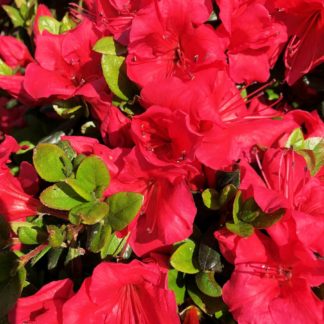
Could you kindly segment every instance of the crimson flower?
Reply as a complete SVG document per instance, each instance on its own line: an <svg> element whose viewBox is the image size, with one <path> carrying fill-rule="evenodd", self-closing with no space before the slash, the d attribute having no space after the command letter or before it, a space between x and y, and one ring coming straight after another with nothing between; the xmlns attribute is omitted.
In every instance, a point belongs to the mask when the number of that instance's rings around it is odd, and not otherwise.
<svg viewBox="0 0 324 324"><path fill-rule="evenodd" d="M71 280L65 279L66 280L54 281L44 286L34 295L27 297L19 298L13 310L9 314L9 320L11 324L32 323L39 323L55 324L62 323L63 319L62 314L62 308L64 303L73 296L73 284Z"/></svg>
<svg viewBox="0 0 324 324"><path fill-rule="evenodd" d="M204 1L179 1L163 0L161 1L154 1L151 5L144 8L137 14L133 21L130 35L129 54L127 58L127 72L129 77L141 86L145 85L152 81L162 80L173 76L177 76L185 80L193 80L196 72L214 65L218 66L223 65L225 57L223 52L222 41L211 27L202 24L208 17L208 11ZM199 22L198 27L193 26Z"/></svg>
<svg viewBox="0 0 324 324"><path fill-rule="evenodd" d="M290 323L292 319L296 323L300 324L307 323L323 323L323 304L312 291L311 287L320 285L324 280L324 261L316 259L313 254L305 250L302 244L297 241L292 241L283 246L277 246L271 239L260 232L256 232L252 237L239 239L235 248L235 268L230 280L223 286L223 299L236 319L239 323ZM232 239L229 244L232 245Z"/></svg>
<svg viewBox="0 0 324 324"><path fill-rule="evenodd" d="M137 324L164 323L180 323L177 313L175 298L173 293L166 288L166 277L157 264L153 263L143 263L137 260L135 260L128 264L120 264L103 262L96 267L91 277L86 279L77 293L63 307L63 323L71 324L74 323L86 324L91 323Z"/></svg>

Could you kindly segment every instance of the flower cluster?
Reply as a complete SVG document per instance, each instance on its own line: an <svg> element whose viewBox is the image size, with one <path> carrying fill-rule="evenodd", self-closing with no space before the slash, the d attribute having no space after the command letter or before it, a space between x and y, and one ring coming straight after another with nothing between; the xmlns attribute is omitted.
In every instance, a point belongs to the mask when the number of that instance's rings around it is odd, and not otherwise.
<svg viewBox="0 0 324 324"><path fill-rule="evenodd" d="M208 319L214 323L228 323L234 319L239 323L323 323L324 245L324 167L324 124L317 110L321 105L323 87L317 74L324 59L324 0L185 0L85 0L79 5L71 2L67 13L58 7L54 10L30 0L1 1L0 26L8 35L0 35L0 317L8 318L10 323L114 323L118 324L195 323Z"/></svg>

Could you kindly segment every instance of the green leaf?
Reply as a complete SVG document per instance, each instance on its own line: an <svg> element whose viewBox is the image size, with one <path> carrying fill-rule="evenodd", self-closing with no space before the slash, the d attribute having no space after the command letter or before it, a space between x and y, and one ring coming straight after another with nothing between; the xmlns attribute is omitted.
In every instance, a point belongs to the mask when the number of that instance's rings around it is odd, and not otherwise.
<svg viewBox="0 0 324 324"><path fill-rule="evenodd" d="M239 213L242 207L243 202L242 201L242 196L241 198L242 193L241 191L237 191L237 193L236 193L233 205L233 209L232 213L234 222L234 224L236 224L240 222L239 217Z"/></svg>
<svg viewBox="0 0 324 324"><path fill-rule="evenodd" d="M68 158L64 151L56 145L46 143L37 145L34 151L33 158L33 162L37 172L43 180L50 182L56 182L64 180L72 174L73 167L71 162Z"/></svg>
<svg viewBox="0 0 324 324"><path fill-rule="evenodd" d="M254 232L254 229L252 225L243 222L239 222L235 224L230 223L226 223L226 228L230 231L242 237L247 237L251 236Z"/></svg>
<svg viewBox="0 0 324 324"><path fill-rule="evenodd" d="M219 201L220 206L223 206L228 203L234 199L237 191L237 188L232 184L227 184L222 190L220 194Z"/></svg>
<svg viewBox="0 0 324 324"><path fill-rule="evenodd" d="M115 233L114 233L110 236L109 240L106 241L100 252L101 254L101 258L103 259L109 255L115 257L121 252L127 242L127 237L120 237L122 238L117 237Z"/></svg>
<svg viewBox="0 0 324 324"><path fill-rule="evenodd" d="M16 271L6 280L0 282L0 318L6 316L8 312L12 309L20 295L26 278L26 271L24 267L21 267ZM0 263L0 268L2 265Z"/></svg>
<svg viewBox="0 0 324 324"><path fill-rule="evenodd" d="M65 183L61 182L53 185L47 188L42 192L40 196L40 200L42 204L50 208L60 210L65 210L67 211L85 202L85 200L83 199Z"/></svg>
<svg viewBox="0 0 324 324"><path fill-rule="evenodd" d="M77 170L76 177L83 189L87 190L89 192L95 192L96 197L100 198L105 190L109 185L110 181L110 177L109 172L105 164L102 159L96 156L91 156L84 159L80 164Z"/></svg>
<svg viewBox="0 0 324 324"><path fill-rule="evenodd" d="M70 161L77 157L77 154L71 145L69 141L65 140L61 141L58 142L57 145L59 147L63 150Z"/></svg>
<svg viewBox="0 0 324 324"><path fill-rule="evenodd" d="M9 66L0 58L0 77L1 75L8 76L12 75L14 74L12 68Z"/></svg>
<svg viewBox="0 0 324 324"><path fill-rule="evenodd" d="M93 191L88 191L87 185L86 185L81 181L76 179L70 178L69 178L65 180L65 183L69 186L81 197L85 200L88 201L93 201L96 199L95 195Z"/></svg>
<svg viewBox="0 0 324 324"><path fill-rule="evenodd" d="M54 225L47 225L47 230L49 235L48 240L49 245L54 248L57 248L61 246L64 241L65 237L62 230L58 227Z"/></svg>
<svg viewBox="0 0 324 324"><path fill-rule="evenodd" d="M300 128L296 128L291 134L288 139L285 145L286 148L290 148L295 146L296 145L303 145L304 140L304 136L302 131Z"/></svg>
<svg viewBox="0 0 324 324"><path fill-rule="evenodd" d="M76 23L70 18L68 13L66 13L62 20L60 29L60 33L63 33L72 29L76 26Z"/></svg>
<svg viewBox="0 0 324 324"><path fill-rule="evenodd" d="M206 207L213 210L217 210L220 208L219 201L219 193L214 189L207 189L203 191L202 196L203 201Z"/></svg>
<svg viewBox="0 0 324 324"><path fill-rule="evenodd" d="M110 37L104 37L97 41L94 47L93 48L94 51L98 53L110 55L115 56L123 55L127 53L126 48L119 44L120 43L115 42L112 36L108 36Z"/></svg>
<svg viewBox="0 0 324 324"><path fill-rule="evenodd" d="M15 8L11 6L5 5L2 6L10 18L12 23L14 27L17 27L24 26L24 20L21 16L20 12Z"/></svg>
<svg viewBox="0 0 324 324"><path fill-rule="evenodd" d="M211 242L206 242L202 241L199 246L198 259L199 268L203 271L214 271L221 272L223 268L223 266L221 262L221 258L220 253L216 251L216 247L212 246Z"/></svg>
<svg viewBox="0 0 324 324"><path fill-rule="evenodd" d="M125 58L122 56L118 56L103 54L101 62L102 69L103 71L104 77L112 93L121 99L127 101L134 96L132 83L129 80L125 71L125 64L124 66Z"/></svg>
<svg viewBox="0 0 324 324"><path fill-rule="evenodd" d="M220 297L222 294L222 290L220 286L218 284L215 279L214 272L199 272L195 277L196 282L197 286L201 292L202 292L206 295L212 297Z"/></svg>
<svg viewBox="0 0 324 324"><path fill-rule="evenodd" d="M270 213L266 213L262 212L253 220L249 223L252 224L255 228L262 229L267 228L271 226L280 220L285 213L285 209L279 209L274 212Z"/></svg>
<svg viewBox="0 0 324 324"><path fill-rule="evenodd" d="M170 269L168 272L168 288L172 290L175 294L176 298L176 301L178 305L182 304L184 301L185 294L186 290L185 284L184 277L183 273L179 273L178 271L174 269Z"/></svg>
<svg viewBox="0 0 324 324"><path fill-rule="evenodd" d="M125 228L135 217L138 213L142 206L144 196L138 193L128 192L120 192L111 196L106 200L109 205L109 210L108 221L109 223L115 231L119 231Z"/></svg>
<svg viewBox="0 0 324 324"><path fill-rule="evenodd" d="M187 240L178 247L171 257L170 260L171 265L177 270L185 273L192 274L198 273L199 271L195 264L195 254L196 246L195 242L191 240Z"/></svg>
<svg viewBox="0 0 324 324"><path fill-rule="evenodd" d="M65 249L60 247L58 248L53 248L49 251L48 256L48 267L47 265L48 270L50 270L54 269L57 265L60 258L64 250Z"/></svg>
<svg viewBox="0 0 324 324"><path fill-rule="evenodd" d="M110 240L110 238L112 231L111 226L107 224L103 219L102 221L92 226L87 228L88 235L87 238L87 248L91 251L95 253L99 253L107 244Z"/></svg>
<svg viewBox="0 0 324 324"><path fill-rule="evenodd" d="M84 255L84 250L80 248L74 248L70 247L68 250L68 252L64 263L65 267L68 263L81 256Z"/></svg>
<svg viewBox="0 0 324 324"><path fill-rule="evenodd" d="M58 35L60 33L60 29L61 23L54 18L49 16L40 16L38 20L38 27L41 34L44 30L45 30L51 33L52 34Z"/></svg>
<svg viewBox="0 0 324 324"><path fill-rule="evenodd" d="M78 105L73 107L61 107L55 104L54 103L53 108L57 114L61 117L65 119L71 119L76 117L77 112L81 112L80 111L83 107L82 105Z"/></svg>
<svg viewBox="0 0 324 324"><path fill-rule="evenodd" d="M109 211L109 207L107 203L103 202L88 202L90 203L85 203L77 206L72 209L69 213L69 218L72 223L78 224L82 223L88 225L92 225L97 223L107 216Z"/></svg>
<svg viewBox="0 0 324 324"><path fill-rule="evenodd" d="M207 296L199 290L196 284L195 280L191 280L188 285L187 288L188 293L191 298L198 307L205 313L212 315L217 311L224 309L224 305L221 298Z"/></svg>
<svg viewBox="0 0 324 324"><path fill-rule="evenodd" d="M20 242L27 245L31 245L40 244L46 241L47 237L46 233L42 230L40 228L34 227L19 227L18 230L18 235Z"/></svg>

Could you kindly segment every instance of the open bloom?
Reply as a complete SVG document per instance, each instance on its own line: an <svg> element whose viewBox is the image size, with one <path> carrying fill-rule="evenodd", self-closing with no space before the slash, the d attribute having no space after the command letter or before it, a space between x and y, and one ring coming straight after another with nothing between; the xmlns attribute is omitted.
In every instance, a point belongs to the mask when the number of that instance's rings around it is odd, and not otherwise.
<svg viewBox="0 0 324 324"><path fill-rule="evenodd" d="M310 287L320 285L324 280L324 260L318 260L297 241L292 241L286 245L279 247L267 236L258 232L251 237L238 239L235 249L235 269L230 279L223 287L223 299L238 322L246 324L267 323L289 323L293 320L295 324L312 323L323 323L323 304L312 291ZM230 248L233 249L233 240L228 239Z"/></svg>
<svg viewBox="0 0 324 324"><path fill-rule="evenodd" d="M86 279L79 290L74 297L69 300L63 307L63 323L70 324L108 323L121 324L149 324L154 323L161 324L165 323L176 324L180 323L177 314L175 298L173 293L166 288L166 277L157 264L153 263L143 263L137 260L135 260L128 264L121 264L103 262L96 267L91 277Z"/></svg>
<svg viewBox="0 0 324 324"><path fill-rule="evenodd" d="M73 284L71 280L65 279L66 280L54 281L44 286L34 295L27 297L19 298L13 310L9 314L9 319L11 324L32 323L40 323L55 324L62 323L62 309L63 305L73 294Z"/></svg>

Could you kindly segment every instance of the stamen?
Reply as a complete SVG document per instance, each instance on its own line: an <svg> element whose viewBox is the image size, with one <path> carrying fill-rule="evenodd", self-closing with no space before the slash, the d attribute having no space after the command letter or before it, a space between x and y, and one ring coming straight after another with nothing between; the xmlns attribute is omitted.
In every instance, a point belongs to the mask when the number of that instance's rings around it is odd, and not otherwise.
<svg viewBox="0 0 324 324"><path fill-rule="evenodd" d="M257 148L255 147L252 152L254 153L256 160L258 166L261 172L263 179L264 180L266 185L268 189L272 189L271 188L270 184L265 174L261 163L259 157L257 150Z"/></svg>

